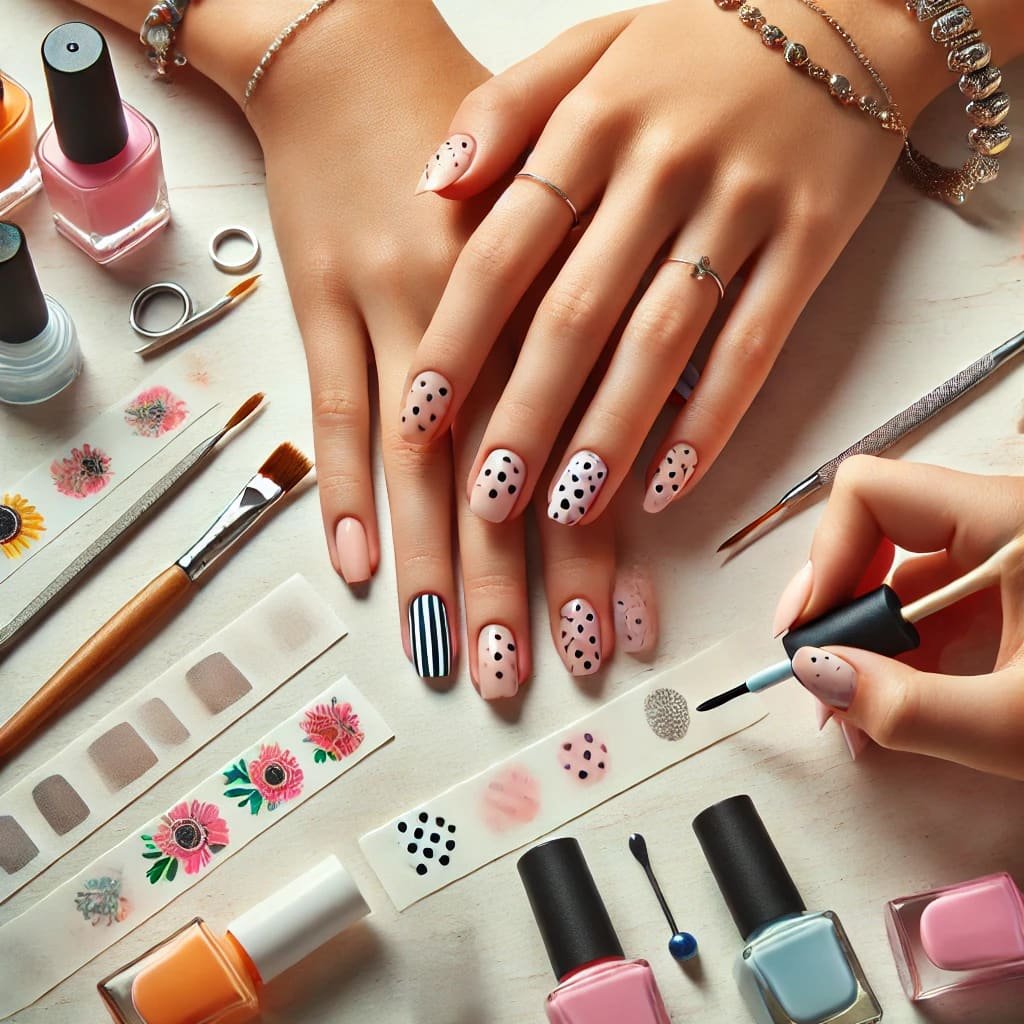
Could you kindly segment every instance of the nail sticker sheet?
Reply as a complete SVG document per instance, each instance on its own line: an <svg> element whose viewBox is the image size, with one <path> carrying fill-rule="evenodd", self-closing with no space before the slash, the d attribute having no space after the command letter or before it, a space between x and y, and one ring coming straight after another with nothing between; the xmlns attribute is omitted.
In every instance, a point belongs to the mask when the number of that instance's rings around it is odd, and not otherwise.
<svg viewBox="0 0 1024 1024"><path fill-rule="evenodd" d="M767 714L761 702L752 697L732 702L712 712L698 713L693 710L703 699L736 683L778 656L778 644L765 641L761 631L749 631L730 638L690 660L650 676L638 686L561 729L397 817L359 839L363 852L399 911L504 855L533 841L662 770L759 721Z"/></svg>
<svg viewBox="0 0 1024 1024"><path fill-rule="evenodd" d="M101 826L345 635L347 629L304 578L296 574L199 647L187 653L182 659L0 797L0 903L10 896Z"/></svg>
<svg viewBox="0 0 1024 1024"><path fill-rule="evenodd" d="M0 928L0 960L6 977L0 988L0 1020L28 1006L202 879L241 848L392 738L394 733L352 681L342 678L155 818L131 832L125 840L18 917Z"/></svg>
<svg viewBox="0 0 1024 1024"><path fill-rule="evenodd" d="M143 383L54 450L51 455L16 484L0 478L0 583L164 449L172 440L219 404L207 384L198 383L181 360L166 367L148 381Z"/></svg>

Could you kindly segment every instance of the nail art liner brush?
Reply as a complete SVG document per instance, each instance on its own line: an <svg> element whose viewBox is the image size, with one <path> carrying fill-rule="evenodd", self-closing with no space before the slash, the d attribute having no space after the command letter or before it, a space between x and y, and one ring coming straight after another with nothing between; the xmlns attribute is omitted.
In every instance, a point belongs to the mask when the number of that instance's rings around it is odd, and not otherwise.
<svg viewBox="0 0 1024 1024"><path fill-rule="evenodd" d="M223 427L202 441L149 489L77 557L27 605L0 629L0 655L13 646L18 635L50 604L54 601L110 546L157 507L178 481L191 472L199 468L224 438L247 419L261 404L265 396L258 392L245 401Z"/></svg>
<svg viewBox="0 0 1024 1024"><path fill-rule="evenodd" d="M659 884L653 872L645 840L640 833L632 833L629 838L628 843L630 851L643 868L669 925L673 933L668 945L669 952L677 961L686 961L697 955L698 947L696 938L691 934L679 930Z"/></svg>
<svg viewBox="0 0 1024 1024"><path fill-rule="evenodd" d="M259 520L310 471L313 462L288 442L278 446L212 525L190 549L119 610L0 728L0 759L6 758L80 690L90 683L174 605L194 592L196 582L211 565L234 548Z"/></svg>
<svg viewBox="0 0 1024 1024"><path fill-rule="evenodd" d="M954 376L900 412L840 454L831 459L793 487L772 507L724 541L716 551L721 552L735 546L763 524L822 488L831 484L841 464L855 454L882 454L990 376L1005 363L1024 351L1024 330L1012 338L984 355Z"/></svg>
<svg viewBox="0 0 1024 1024"><path fill-rule="evenodd" d="M1024 560L1024 533L1020 533L979 566L939 589L905 606L892 589L885 585L786 633L782 640L787 658L760 671L739 685L698 705L697 711L712 710L748 693L758 692L790 678L792 674L791 659L801 647L849 646L892 657L917 648L921 640L914 624L982 590L999 583L1005 566Z"/></svg>

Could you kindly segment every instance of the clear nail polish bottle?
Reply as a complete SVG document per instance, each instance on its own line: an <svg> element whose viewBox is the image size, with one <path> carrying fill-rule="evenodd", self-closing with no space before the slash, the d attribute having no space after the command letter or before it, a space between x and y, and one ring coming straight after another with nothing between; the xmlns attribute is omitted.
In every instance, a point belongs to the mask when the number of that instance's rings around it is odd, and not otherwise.
<svg viewBox="0 0 1024 1024"><path fill-rule="evenodd" d="M750 798L744 794L710 806L694 819L693 826L716 881L745 943L735 964L734 977L745 1002L756 1024L874 1024L882 1018L882 1009L873 993L837 916L831 911L809 913Z"/></svg>
<svg viewBox="0 0 1024 1024"><path fill-rule="evenodd" d="M74 21L54 28L43 41L42 53L54 120L40 138L36 154L58 231L98 263L105 264L117 260L151 238L169 222L170 213L157 131L153 124L120 97L106 41L95 27Z"/></svg>
<svg viewBox="0 0 1024 1024"><path fill-rule="evenodd" d="M1024 977L1024 897L1011 876L1004 872L890 901L887 905L887 931L901 981L909 999L917 1001L984 984Z"/></svg>
<svg viewBox="0 0 1024 1024"><path fill-rule="evenodd" d="M626 958L577 840L561 837L530 849L519 861L517 866L559 985L547 998L547 1018L553 1024L671 1024L652 970L646 960Z"/></svg>
<svg viewBox="0 0 1024 1024"><path fill-rule="evenodd" d="M41 180L35 156L36 130L32 101L27 91L12 79L0 73L0 219L41 187Z"/></svg>
<svg viewBox="0 0 1024 1024"><path fill-rule="evenodd" d="M11 404L36 404L55 396L73 382L81 371L82 359L75 326L67 313L59 303L41 291L24 234L16 224L0 221L0 401Z"/></svg>

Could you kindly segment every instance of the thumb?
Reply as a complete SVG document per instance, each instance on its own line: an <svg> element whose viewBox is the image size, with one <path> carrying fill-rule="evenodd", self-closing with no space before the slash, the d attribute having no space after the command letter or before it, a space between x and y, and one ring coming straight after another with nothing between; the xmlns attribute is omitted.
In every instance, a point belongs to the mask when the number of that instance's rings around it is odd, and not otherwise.
<svg viewBox="0 0 1024 1024"><path fill-rule="evenodd" d="M847 647L805 648L798 649L792 661L795 676L807 690L831 708L841 723L860 728L883 747L939 757L985 771L1024 779L1024 668L1015 664L989 675L961 676L924 673L900 662L861 650Z"/></svg>
<svg viewBox="0 0 1024 1024"><path fill-rule="evenodd" d="M588 21L561 34L541 50L476 88L466 96L452 121L446 138L426 162L415 193L436 192L449 199L464 199L480 193L518 167L523 153L533 145L559 103L582 81L610 45L636 15L636 11L627 11Z"/></svg>

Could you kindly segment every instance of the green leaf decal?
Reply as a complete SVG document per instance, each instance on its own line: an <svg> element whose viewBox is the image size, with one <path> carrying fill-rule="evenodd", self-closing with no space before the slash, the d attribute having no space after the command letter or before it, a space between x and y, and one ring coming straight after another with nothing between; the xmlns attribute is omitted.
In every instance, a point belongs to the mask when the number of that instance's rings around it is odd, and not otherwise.
<svg viewBox="0 0 1024 1024"><path fill-rule="evenodd" d="M170 863L176 864L171 857L165 857L155 862L155 864L145 873L151 884L156 884L162 876Z"/></svg>
<svg viewBox="0 0 1024 1024"><path fill-rule="evenodd" d="M166 870L165 877L168 882L173 881L176 876L178 867L178 861L172 858Z"/></svg>
<svg viewBox="0 0 1024 1024"><path fill-rule="evenodd" d="M223 773L225 778L225 784L229 785L236 782L243 782L248 784L251 782L244 758L240 759L238 763L231 766L228 770Z"/></svg>
<svg viewBox="0 0 1024 1024"><path fill-rule="evenodd" d="M320 764L325 763L327 759L328 753L321 749L317 749L314 754L314 762Z"/></svg>

